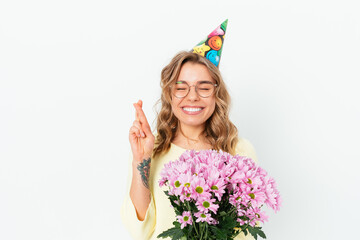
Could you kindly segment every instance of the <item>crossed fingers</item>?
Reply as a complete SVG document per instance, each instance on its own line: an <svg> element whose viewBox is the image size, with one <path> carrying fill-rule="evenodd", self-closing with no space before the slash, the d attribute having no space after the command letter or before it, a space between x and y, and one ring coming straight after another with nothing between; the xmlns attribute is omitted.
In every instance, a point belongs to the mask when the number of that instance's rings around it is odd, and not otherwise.
<svg viewBox="0 0 360 240"><path fill-rule="evenodd" d="M135 116L136 120L133 123L133 127L137 128L137 136L140 137L140 135L143 137L147 136L145 135L151 134L151 129L148 122L146 117L142 109L142 102L140 99L138 102L133 104L136 110Z"/></svg>

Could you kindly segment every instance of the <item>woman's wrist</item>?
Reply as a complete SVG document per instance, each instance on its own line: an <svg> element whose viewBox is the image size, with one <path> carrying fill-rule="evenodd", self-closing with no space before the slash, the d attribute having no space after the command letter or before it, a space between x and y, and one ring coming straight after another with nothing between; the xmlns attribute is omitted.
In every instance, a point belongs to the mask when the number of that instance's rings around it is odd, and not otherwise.
<svg viewBox="0 0 360 240"><path fill-rule="evenodd" d="M151 155L149 154L150 155L146 155L141 158L133 158L133 166L134 164L136 165L140 164L147 160L151 159Z"/></svg>
<svg viewBox="0 0 360 240"><path fill-rule="evenodd" d="M151 158L149 157L147 158L145 158L141 161L134 161L133 164L133 171L136 171L139 175L140 176L144 187L146 187L148 190L149 188L150 168L151 164Z"/></svg>

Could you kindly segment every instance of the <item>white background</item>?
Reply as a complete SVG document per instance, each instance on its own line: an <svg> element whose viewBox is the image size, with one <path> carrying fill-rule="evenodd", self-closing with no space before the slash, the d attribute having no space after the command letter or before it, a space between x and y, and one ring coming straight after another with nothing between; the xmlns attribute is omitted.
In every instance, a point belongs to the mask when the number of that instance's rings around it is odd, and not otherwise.
<svg viewBox="0 0 360 240"><path fill-rule="evenodd" d="M260 163L277 182L283 199L283 206L276 215L269 211L270 217L263 229L270 240L337 239L356 239L360 210L359 142L360 127L359 93L360 70L360 7L357 1L285 1L168 1L83 1L79 0L41 1L0 0L0 240L130 239L120 220L120 204L124 195L129 150L128 131L134 119L133 103L142 98L149 122L155 126L155 114L153 107L160 94L160 71L178 51L190 49L228 17L229 21L220 68L232 97L231 119L237 125L240 135L251 141L255 147Z"/></svg>

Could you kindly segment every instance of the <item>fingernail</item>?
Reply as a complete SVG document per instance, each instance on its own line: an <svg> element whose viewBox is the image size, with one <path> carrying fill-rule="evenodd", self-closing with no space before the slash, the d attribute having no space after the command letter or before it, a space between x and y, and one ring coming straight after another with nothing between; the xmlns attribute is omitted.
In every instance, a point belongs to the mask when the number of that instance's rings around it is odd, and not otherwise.
<svg viewBox="0 0 360 240"><path fill-rule="evenodd" d="M142 138L143 137L145 137L145 135L143 131L141 131Z"/></svg>

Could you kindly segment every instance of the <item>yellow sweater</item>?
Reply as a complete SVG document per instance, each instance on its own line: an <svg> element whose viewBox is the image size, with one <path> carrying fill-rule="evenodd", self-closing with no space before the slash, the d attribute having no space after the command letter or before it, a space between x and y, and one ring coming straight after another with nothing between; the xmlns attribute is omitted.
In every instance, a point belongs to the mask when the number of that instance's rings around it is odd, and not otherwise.
<svg viewBox="0 0 360 240"><path fill-rule="evenodd" d="M149 184L151 195L151 201L147 210L144 220L140 221L137 217L135 208L130 197L130 188L132 176L132 154L130 154L126 193L124 200L121 206L121 218L123 223L134 240L155 240L159 234L168 229L173 227L172 223L176 220L176 216L168 198L164 192L169 187L164 186L160 189L158 182L160 178L160 173L165 163L178 159L181 154L187 150L171 143L171 147L168 153L164 154L160 157L152 159L151 163ZM246 156L251 158L257 163L257 158L253 145L246 139L240 137L236 149L236 153L242 156ZM234 240L253 240L254 238L249 234L245 237L244 233L240 233Z"/></svg>

